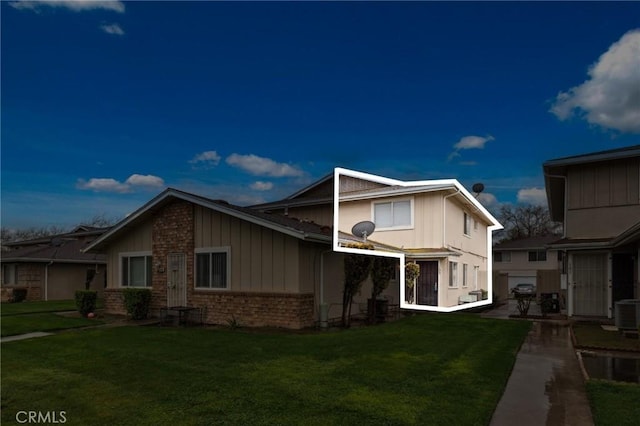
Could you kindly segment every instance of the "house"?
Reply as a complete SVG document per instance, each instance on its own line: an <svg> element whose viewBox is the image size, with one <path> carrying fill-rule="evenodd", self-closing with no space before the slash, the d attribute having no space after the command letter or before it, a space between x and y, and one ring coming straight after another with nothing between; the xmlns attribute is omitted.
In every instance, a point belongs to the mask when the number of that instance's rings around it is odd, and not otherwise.
<svg viewBox="0 0 640 426"><path fill-rule="evenodd" d="M605 317L612 318L616 302L623 299L640 298L638 259L640 255L640 145L550 160L543 164L548 204L552 220L564 223L564 234L562 238L550 244L549 248L563 252L567 261L563 270L567 281L568 315Z"/></svg>
<svg viewBox="0 0 640 426"><path fill-rule="evenodd" d="M100 228L85 226L78 226L72 232L24 241L12 242L4 244L1 259L2 301L9 300L14 289L23 288L27 290L27 300L66 300L74 298L75 291L87 288L96 290L101 294L104 287L105 279L106 260L104 255L83 252L90 242L105 232L107 228Z"/></svg>
<svg viewBox="0 0 640 426"><path fill-rule="evenodd" d="M545 293L557 293L561 301L566 301L566 281L564 287L561 284L561 274L563 263L563 252L549 247L547 245L559 239L556 235L549 236L539 236L501 242L493 246L494 278L494 292L500 299L505 300L510 296L513 288L520 283L526 283L535 285L537 295Z"/></svg>
<svg viewBox="0 0 640 426"><path fill-rule="evenodd" d="M336 180L333 173L282 200L249 207L241 207L171 188L165 190L90 244L85 251L104 253L107 259L107 286L104 291L106 311L114 313L125 313L121 294L126 287L150 288L152 294L152 313L158 315L163 308L180 306L200 308L206 323L221 324L236 321L242 325L304 328L341 315L344 280L343 264L345 253L334 248L334 184ZM341 199L340 208L346 229L340 228L341 242L357 237L347 235L354 220L360 220L357 211L350 211L359 204L410 198L416 201L411 208L415 231L423 234L404 243L394 230L379 230L376 245L399 259L405 256L423 266L425 284L417 283L420 288L435 287L441 281L447 283L446 288L427 298L419 291L415 307L459 306L460 298L475 290L490 295L490 234L487 230L498 223L457 183L448 180L445 184L423 185L410 189L386 188L386 193L349 193L350 200ZM404 272L398 264L396 275L384 294L392 304L405 306L403 282ZM355 314L366 311L366 301L372 292L369 280L354 300ZM428 208L434 202L438 217L436 222ZM437 235L427 239L425 234L444 226ZM412 234L411 229L403 229L403 236ZM456 277L450 278L452 269ZM365 178L362 184L370 185Z"/></svg>
<svg viewBox="0 0 640 426"><path fill-rule="evenodd" d="M443 310L457 309L462 303L491 299L491 251L492 231L501 227L495 218L455 180L442 180L405 182L338 168L336 172L283 200L253 207L268 212L312 219L334 227L334 251L350 251L341 249L361 239L351 233L356 222L369 221L376 224L375 234L367 238L367 242L374 245L377 251L395 255L403 261L414 262L420 266L421 272L416 284L415 293L409 288L399 286L403 274L399 274L384 295L402 307L410 309ZM362 293L366 294L371 283L366 283ZM337 200L332 197L336 190L340 194Z"/></svg>

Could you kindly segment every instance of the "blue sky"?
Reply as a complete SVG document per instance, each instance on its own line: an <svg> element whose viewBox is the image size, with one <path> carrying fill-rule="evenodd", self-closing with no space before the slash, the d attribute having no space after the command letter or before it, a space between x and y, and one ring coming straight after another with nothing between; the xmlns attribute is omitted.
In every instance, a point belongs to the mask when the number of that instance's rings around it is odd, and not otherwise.
<svg viewBox="0 0 640 426"><path fill-rule="evenodd" d="M330 173L337 166L404 180L456 178L469 189L475 181L486 184L481 201L492 210L502 203L544 203L542 163L553 158L640 144L640 3L562 3L302 2L175 2L3 1L1 5L1 210L3 227L71 226L97 215L123 218L168 186L244 205L279 199Z"/></svg>

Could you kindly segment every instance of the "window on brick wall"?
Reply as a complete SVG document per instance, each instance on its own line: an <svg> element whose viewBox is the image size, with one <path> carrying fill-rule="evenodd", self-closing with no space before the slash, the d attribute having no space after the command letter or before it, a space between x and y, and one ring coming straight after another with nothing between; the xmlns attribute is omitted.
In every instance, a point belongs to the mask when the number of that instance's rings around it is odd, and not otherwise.
<svg viewBox="0 0 640 426"><path fill-rule="evenodd" d="M152 287L152 257L150 252L140 252L138 253L124 253L120 255L121 261L120 263L121 267L121 286L126 287Z"/></svg>
<svg viewBox="0 0 640 426"><path fill-rule="evenodd" d="M197 249L195 260L195 287L199 289L228 289L230 286L230 247L218 247L216 248Z"/></svg>
<svg viewBox="0 0 640 426"><path fill-rule="evenodd" d="M17 265L13 264L6 264L2 266L2 280L3 278L2 285L17 285Z"/></svg>

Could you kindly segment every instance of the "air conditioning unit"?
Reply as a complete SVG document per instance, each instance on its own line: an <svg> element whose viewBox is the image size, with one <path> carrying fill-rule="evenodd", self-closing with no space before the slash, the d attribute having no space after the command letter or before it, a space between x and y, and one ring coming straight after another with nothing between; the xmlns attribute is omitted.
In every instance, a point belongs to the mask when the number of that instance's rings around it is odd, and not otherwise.
<svg viewBox="0 0 640 426"><path fill-rule="evenodd" d="M615 303L615 325L620 329L637 329L640 325L640 299L624 299Z"/></svg>

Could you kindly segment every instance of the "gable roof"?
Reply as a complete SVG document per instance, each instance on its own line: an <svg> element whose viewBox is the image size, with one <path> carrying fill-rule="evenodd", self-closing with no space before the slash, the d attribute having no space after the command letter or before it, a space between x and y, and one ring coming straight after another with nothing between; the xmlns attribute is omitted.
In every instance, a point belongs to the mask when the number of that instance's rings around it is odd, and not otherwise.
<svg viewBox="0 0 640 426"><path fill-rule="evenodd" d="M296 207L314 205L330 204L333 200L333 173L325 176L302 189L281 200L249 206L249 208L256 210L265 211L290 207Z"/></svg>
<svg viewBox="0 0 640 426"><path fill-rule="evenodd" d="M541 249L545 249L550 244L556 241L561 237L558 236L551 235L549 236L540 236L525 238L518 239L501 242L493 246L493 250L520 250Z"/></svg>
<svg viewBox="0 0 640 426"><path fill-rule="evenodd" d="M83 227L68 233L53 235L36 239L13 242L4 245L8 250L3 252L2 258L2 262L28 262L39 263L43 262L70 263L85 263L90 264L101 263L106 263L106 258L103 254L89 253L83 251L96 238L100 235L105 233L109 228L96 228L86 229Z"/></svg>
<svg viewBox="0 0 640 426"><path fill-rule="evenodd" d="M182 200L225 214L304 240L325 243L331 243L331 234L330 229L311 222L305 222L279 215L266 213L249 208L233 205L225 201L212 199L172 188L168 188L131 214L85 248L85 251L93 251L100 250L107 241L121 234L131 227L144 220L168 204L176 200Z"/></svg>

